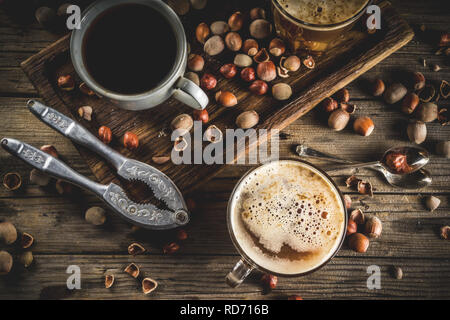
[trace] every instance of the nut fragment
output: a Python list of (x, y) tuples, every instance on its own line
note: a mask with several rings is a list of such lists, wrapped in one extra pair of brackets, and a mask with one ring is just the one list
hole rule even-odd
[(130, 150), (136, 150), (139, 146), (139, 139), (137, 135), (131, 132), (126, 132), (124, 135), (123, 139), (123, 143), (124, 147)]
[(236, 125), (240, 128), (245, 129), (249, 129), (255, 126), (259, 121), (259, 116), (257, 112), (252, 110), (253, 111), (246, 111), (242, 113), (237, 117), (236, 121)]
[(31, 234), (24, 232), (23, 231), (21, 238), (21, 247), (24, 249), (30, 248), (33, 244), (34, 242), (34, 238)]
[(425, 122), (431, 122), (435, 121), (438, 117), (438, 107), (436, 104), (429, 102), (425, 103), (423, 103), (419, 105), (416, 112), (416, 116), (418, 120)]
[(379, 238), (382, 232), (382, 223), (380, 219), (374, 216), (375, 217), (372, 217), (368, 218), (365, 224), (365, 234), (370, 238)]
[(194, 110), (193, 112), (193, 116), (194, 120), (199, 121), (200, 121), (205, 124), (209, 122), (209, 115), (207, 110), (205, 109), (201, 110)]
[(0, 276), (8, 274), (11, 270), (13, 265), (13, 259), (11, 255), (8, 252), (4, 251), (0, 251)]
[(55, 147), (51, 145), (44, 145), (40, 147), (40, 150), (54, 157), (54, 158), (58, 158), (58, 153)]
[(20, 174), (18, 173), (12, 172), (14, 173), (6, 173), (3, 178), (3, 186), (9, 191), (15, 191), (19, 189), (21, 187), (22, 183), (22, 179)]
[(173, 242), (168, 244), (163, 247), (163, 253), (166, 254), (172, 254), (179, 250), (180, 246), (177, 243)]
[(221, 130), (216, 126), (214, 125), (210, 125), (206, 130), (204, 134), (204, 139), (209, 142), (213, 143), (217, 143), (222, 141), (223, 139), (223, 134)]
[(216, 95), (216, 99), (218, 103), (225, 107), (232, 107), (236, 105), (237, 105), (238, 101), (235, 95), (232, 93), (228, 91), (218, 91)]
[(125, 272), (131, 276), (131, 277), (136, 278), (138, 277), (140, 273), (140, 269), (139, 268), (136, 264), (132, 263), (131, 263), (124, 269), (124, 273)]
[(389, 104), (394, 104), (402, 100), (407, 93), (407, 89), (406, 88), (403, 84), (399, 83), (393, 83), (391, 86), (386, 89), (383, 95), (385, 102)]
[(411, 142), (413, 142), (417, 144), (421, 144), (422, 143), (426, 140), (427, 132), (426, 124), (424, 122), (420, 121), (414, 121), (410, 123), (409, 122), (407, 129), (407, 134)]
[(309, 69), (314, 69), (315, 67), (315, 61), (313, 57), (311, 56), (307, 56), (303, 61), (303, 65)]
[(425, 87), (418, 92), (418, 95), (421, 102), (428, 102), (432, 101), (436, 94), (436, 90), (434, 86), (430, 84), (426, 85), (425, 86)]
[(78, 109), (78, 113), (80, 117), (88, 121), (91, 121), (92, 119), (92, 115), (93, 111), (92, 107), (88, 106), (83, 106)]
[(215, 35), (221, 35), (219, 36), (226, 34), (230, 29), (229, 25), (224, 21), (215, 21), (217, 22), (213, 22), (210, 27), (211, 32)]
[(339, 108), (340, 108), (350, 114), (354, 114), (355, 113), (357, 108), (356, 105), (353, 104), (341, 103), (339, 104)]
[(217, 79), (212, 75), (213, 74), (205, 73), (202, 77), (200, 81), (200, 86), (205, 90), (211, 90), (215, 88), (217, 84)]
[(237, 72), (237, 68), (236, 67), (233, 63), (228, 63), (230, 64), (226, 64), (220, 68), (220, 72), (225, 78), (230, 79), (236, 76)]
[(365, 253), (367, 250), (369, 246), (370, 242), (368, 238), (362, 234), (360, 233), (356, 233), (352, 235), (351, 235), (348, 243), (350, 248), (355, 251), (361, 253)]
[(371, 86), (371, 91), (372, 95), (377, 97), (383, 95), (383, 94), (385, 90), (385, 86), (384, 82), (380, 79), (375, 79), (377, 80), (374, 80)]
[(112, 132), (110, 128), (106, 126), (101, 126), (98, 131), (98, 134), (100, 139), (103, 143), (108, 144), (112, 141)]
[(450, 158), (450, 141), (441, 141), (436, 144), (436, 153), (447, 158)]
[(156, 281), (150, 278), (144, 278), (142, 281), (142, 290), (145, 295), (149, 294), (155, 290), (157, 288), (158, 284)]
[(427, 196), (425, 199), (425, 204), (428, 210), (432, 212), (438, 208), (441, 202), (442, 201), (438, 198), (433, 196)]
[(145, 253), (146, 250), (141, 244), (137, 243), (133, 243), (128, 246), (128, 254), (135, 256), (138, 255)]
[(348, 187), (352, 187), (357, 186), (357, 185), (361, 179), (357, 178), (357, 177), (353, 175), (351, 176), (350, 177), (346, 179), (346, 186)]
[(106, 220), (106, 216), (105, 211), (103, 208), (94, 206), (88, 209), (85, 214), (85, 220), (88, 222), (93, 225), (99, 226), (104, 224)]
[(253, 62), (250, 56), (243, 54), (238, 54), (235, 56), (234, 63), (234, 64), (238, 66), (243, 68), (251, 66)]
[(3, 244), (9, 245), (13, 243), (17, 240), (17, 231), (15, 227), (12, 223), (8, 222), (1, 222), (0, 225), (0, 243), (5, 243)]
[(275, 84), (272, 88), (272, 93), (275, 99), (282, 101), (285, 100), (289, 99), (292, 95), (292, 90), (291, 86), (285, 83), (277, 83), (279, 84)]
[(371, 183), (366, 181), (359, 181), (357, 185), (357, 188), (359, 193), (364, 195), (368, 195), (371, 197), (373, 197), (373, 188)]
[(39, 186), (43, 187), (48, 186), (51, 180), (51, 177), (41, 171), (36, 169), (32, 169), (30, 173), (30, 182)]
[(210, 33), (210, 29), (206, 23), (203, 22), (199, 24), (196, 29), (196, 40), (202, 44), (204, 44), (207, 38), (209, 37)]
[(257, 52), (253, 58), (255, 62), (259, 64), (270, 60), (270, 58), (269, 54), (265, 48), (263, 48)]
[(259, 45), (257, 41), (253, 39), (246, 39), (243, 44), (242, 51), (246, 54), (250, 56), (254, 56), (258, 53), (259, 47)]
[(252, 93), (258, 95), (263, 95), (267, 93), (268, 87), (267, 83), (261, 80), (255, 80), (250, 86), (249, 88)]
[(414, 93), (408, 93), (403, 99), (402, 103), (402, 107), (401, 109), (403, 113), (407, 114), (411, 114), (414, 112), (420, 101), (418, 95)]
[(190, 8), (189, 0), (168, 0), (167, 3), (178, 15), (184, 15), (188, 13)]
[(286, 47), (283, 41), (279, 38), (275, 38), (270, 42), (269, 47), (269, 51), (273, 56), (278, 57), (284, 54)]
[(328, 122), (329, 127), (336, 131), (340, 131), (344, 129), (347, 125), (350, 119), (350, 115), (345, 111), (341, 109), (337, 109), (332, 112), (329, 117)]
[(88, 96), (95, 96), (96, 94), (93, 90), (89, 88), (85, 82), (82, 82), (79, 86), (79, 91)]
[(269, 82), (275, 79), (277, 75), (276, 70), (275, 64), (271, 61), (267, 61), (259, 64), (257, 68), (257, 74), (260, 79), (264, 81)]
[(359, 225), (361, 225), (365, 223), (365, 216), (361, 209), (356, 209), (352, 211), (350, 215), (350, 219), (354, 221)]
[(242, 46), (242, 39), (240, 35), (236, 32), (231, 32), (227, 34), (225, 38), (225, 43), (228, 49), (235, 52), (240, 50)]
[(172, 120), (171, 124), (171, 128), (174, 130), (181, 130), (187, 132), (188, 132), (192, 129), (193, 125), (193, 119), (190, 115), (186, 114), (180, 114)]
[(250, 33), (253, 38), (260, 40), (268, 37), (272, 32), (272, 26), (270, 22), (264, 19), (255, 19), (250, 25)]
[(233, 31), (239, 31), (242, 27), (244, 22), (244, 18), (241, 12), (234, 12), (230, 17), (228, 21), (228, 24), (232, 32)]
[(71, 75), (63, 75), (59, 77), (58, 76), (57, 83), (58, 86), (61, 90), (66, 91), (70, 91), (74, 90), (75, 86), (75, 82)]
[(399, 267), (393, 266), (392, 269), (392, 274), (395, 279), (400, 280), (403, 278), (403, 272), (401, 268)]
[(412, 86), (415, 91), (417, 91), (421, 90), (425, 87), (426, 81), (425, 77), (424, 76), (421, 72), (414, 72), (412, 78)]
[(187, 64), (189, 69), (196, 72), (202, 71), (205, 63), (203, 57), (199, 55), (195, 54), (190, 54), (188, 58), (188, 60)]
[(220, 36), (216, 35), (210, 38), (205, 42), (204, 49), (205, 53), (206, 53), (211, 56), (214, 56), (219, 54), (224, 50), (225, 46), (224, 42)]
[(348, 195), (344, 195), (344, 202), (346, 209), (350, 209), (352, 205), (352, 201), (350, 196)]
[(357, 232), (357, 226), (356, 222), (350, 219), (348, 221), (347, 227), (346, 236), (349, 236)]
[(153, 158), (152, 156), (152, 161), (157, 164), (162, 164), (166, 163), (171, 160), (170, 156), (154, 156)]
[[(450, 238), (450, 226), (442, 226), (440, 230), (440, 234), (441, 238), (445, 240), (449, 240)], [(1, 270), (0, 273), (1, 275)]]
[(194, 72), (189, 72), (185, 74), (185, 78), (191, 81), (197, 85), (198, 86), (200, 86), (200, 79), (198, 75)]
[(114, 275), (110, 274), (105, 274), (105, 288), (108, 289), (112, 287), (114, 283), (115, 278)]
[(353, 127), (355, 132), (363, 136), (367, 136), (371, 135), (374, 129), (374, 124), (372, 120), (368, 117), (360, 117), (355, 120)]

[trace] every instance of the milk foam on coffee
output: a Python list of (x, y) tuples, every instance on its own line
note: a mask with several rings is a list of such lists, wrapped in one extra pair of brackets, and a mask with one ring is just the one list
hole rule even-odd
[(342, 22), (347, 20), (354, 16), (363, 9), (363, 7), (367, 4), (368, 0), (278, 0), (281, 6), (292, 16), (304, 22), (315, 24), (333, 24)]
[(334, 186), (324, 178), (322, 174), (308, 165), (295, 161), (286, 160), (267, 164), (257, 169), (243, 180), (232, 201), (232, 227), (237, 241), (247, 256), (261, 267), (280, 274), (294, 274), (303, 273), (315, 268), (330, 258), (340, 244), (343, 235), (345, 222), (345, 211), (339, 195)]

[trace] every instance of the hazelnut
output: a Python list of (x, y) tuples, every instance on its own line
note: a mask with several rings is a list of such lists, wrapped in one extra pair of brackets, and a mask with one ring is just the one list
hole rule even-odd
[(13, 259), (11, 255), (8, 252), (4, 251), (0, 251), (0, 276), (8, 274), (11, 270), (13, 265)]
[(253, 68), (249, 67), (245, 68), (241, 71), (241, 77), (244, 81), (249, 82), (251, 82), (255, 80), (256, 76), (255, 70)]
[(185, 78), (193, 82), (194, 83), (198, 86), (200, 86), (200, 80), (198, 74), (197, 74), (194, 72), (189, 72), (185, 74)]
[(203, 70), (205, 62), (202, 56), (195, 54), (190, 54), (188, 58), (188, 60), (187, 64), (189, 69), (195, 72), (198, 72)]
[(201, 10), (205, 8), (206, 6), (208, 1), (206, 0), (190, 0), (191, 5), (194, 9), (199, 10)]
[(426, 81), (425, 77), (424, 76), (421, 72), (414, 72), (412, 76), (412, 86), (415, 91), (417, 91), (421, 90), (425, 87)]
[(371, 135), (374, 129), (374, 124), (372, 120), (368, 117), (360, 117), (355, 120), (353, 127), (355, 132), (363, 136), (367, 136)]
[(354, 234), (350, 236), (349, 241), (348, 243), (350, 248), (355, 251), (360, 253), (364, 253), (366, 252), (368, 248), (370, 243), (368, 238), (362, 234), (360, 233), (354, 233)]
[(187, 239), (188, 237), (188, 236), (187, 232), (183, 229), (179, 229), (177, 232), (177, 239), (183, 241)]
[(348, 195), (344, 195), (344, 202), (346, 209), (350, 209), (352, 205), (352, 201), (350, 196)]
[(205, 90), (211, 90), (215, 88), (217, 84), (217, 80), (212, 74), (206, 73), (201, 77), (200, 83), (201, 87)]
[(234, 60), (234, 64), (238, 66), (243, 68), (251, 66), (253, 62), (249, 55), (242, 54), (237, 54)]
[(276, 83), (272, 88), (272, 93), (274, 98), (281, 101), (289, 99), (292, 95), (292, 90), (291, 86), (285, 83)]
[[(442, 226), (440, 230), (440, 234), (441, 238), (445, 240), (449, 240), (450, 238), (450, 227), (448, 226)], [(1, 270), (0, 273), (1, 275)]]
[(22, 179), (20, 174), (18, 173), (12, 172), (14, 173), (6, 173), (3, 178), (3, 186), (9, 191), (15, 191), (19, 189), (21, 187), (22, 183)]
[(315, 67), (315, 61), (312, 56), (308, 56), (303, 60), (303, 64), (309, 69), (314, 69)]
[(206, 53), (211, 56), (214, 56), (219, 54), (224, 50), (225, 46), (223, 39), (220, 36), (216, 35), (210, 38), (205, 42), (204, 49), (205, 53)]
[(194, 110), (193, 112), (193, 116), (194, 120), (198, 121), (202, 121), (202, 123), (208, 123), (209, 119), (209, 115), (207, 110), (205, 109), (201, 110)]
[(177, 152), (181, 152), (187, 149), (188, 145), (188, 144), (187, 140), (183, 137), (178, 137), (174, 142), (174, 150)]
[(399, 267), (397, 267), (393, 266), (392, 269), (392, 275), (395, 279), (400, 280), (403, 278), (403, 272), (401, 268)]
[(282, 66), (283, 67), (287, 69), (288, 71), (295, 72), (299, 70), (301, 65), (301, 61), (300, 60), (297, 56), (293, 55), (285, 59), (281, 58), (283, 59)]
[(254, 59), (255, 62), (259, 64), (265, 62), (269, 61), (270, 59), (270, 58), (269, 54), (265, 48), (263, 48), (257, 52), (253, 59)]
[(252, 39), (246, 39), (243, 44), (242, 51), (246, 54), (250, 56), (254, 56), (258, 53), (259, 47), (259, 45), (256, 40)]
[(154, 280), (150, 278), (144, 278), (142, 281), (142, 290), (145, 295), (149, 294), (155, 290), (158, 286), (158, 283)]
[(262, 19), (266, 19), (266, 13), (264, 9), (259, 7), (258, 7), (251, 9), (250, 14), (250, 18), (251, 20)]
[(250, 86), (249, 88), (252, 93), (256, 95), (264, 95), (268, 91), (268, 87), (267, 83), (261, 80), (255, 80)]
[(269, 289), (272, 290), (276, 288), (278, 280), (277, 276), (271, 275), (273, 274), (267, 274), (267, 273), (263, 275), (261, 279), (261, 282), (265, 289)]
[(329, 97), (322, 101), (322, 107), (325, 112), (332, 112), (338, 108), (338, 104), (337, 101), (330, 97)]
[(272, 26), (270, 22), (264, 19), (255, 19), (250, 25), (250, 33), (253, 38), (260, 40), (268, 37), (272, 32)]
[(437, 64), (433, 64), (432, 69), (434, 72), (437, 72), (441, 70), (442, 68)]
[(300, 300), (300, 301), (304, 299), (300, 296), (298, 295), (291, 295), (293, 296), (289, 296), (288, 299), (289, 300)]
[(187, 14), (189, 11), (190, 7), (189, 0), (168, 0), (167, 3), (177, 14), (181, 16)]
[(450, 34), (447, 32), (441, 34), (439, 44), (440, 47), (446, 47), (450, 46)]
[(231, 32), (227, 34), (225, 38), (225, 43), (228, 49), (235, 52), (240, 50), (242, 46), (242, 39), (240, 35), (238, 33), (234, 32)]
[(393, 83), (391, 86), (386, 89), (383, 95), (385, 102), (389, 104), (394, 104), (402, 100), (407, 93), (407, 89), (406, 88), (403, 84), (399, 83)]
[(108, 144), (112, 141), (112, 132), (110, 128), (106, 126), (101, 126), (98, 131), (98, 134), (100, 139), (103, 143)]
[(345, 103), (349, 102), (350, 98), (350, 95), (348, 89), (344, 88), (343, 88), (338, 91), (337, 91), (335, 95), (337, 102), (341, 103)]
[(95, 96), (96, 94), (93, 90), (89, 88), (85, 82), (82, 82), (79, 86), (79, 90), (84, 94), (88, 96)]
[(212, 125), (208, 127), (204, 134), (204, 137), (206, 141), (213, 143), (217, 143), (222, 141), (223, 140), (223, 136), (222, 132), (217, 126), (213, 125)]
[(353, 175), (351, 176), (350, 177), (346, 179), (346, 186), (350, 188), (351, 187), (353, 187), (357, 185), (361, 179), (357, 178), (357, 177)]
[(106, 216), (105, 211), (103, 208), (94, 206), (94, 207), (89, 208), (85, 213), (85, 220), (89, 223), (96, 226), (99, 226), (104, 224), (106, 220)]
[(357, 232), (357, 226), (356, 222), (350, 219), (348, 221), (346, 235), (349, 236)]
[(415, 110), (419, 103), (419, 98), (417, 94), (413, 93), (408, 93), (403, 99), (401, 109), (403, 113), (408, 114), (412, 114)]
[(428, 210), (432, 212), (438, 208), (441, 202), (442, 201), (438, 198), (433, 196), (427, 196), (425, 199), (425, 204)]
[(371, 197), (373, 197), (373, 188), (371, 183), (366, 181), (359, 180), (357, 184), (357, 189), (359, 193), (364, 195), (368, 195)]
[(236, 105), (237, 105), (238, 101), (235, 95), (232, 93), (228, 91), (219, 91), (216, 95), (216, 99), (218, 103), (225, 107), (232, 107)]
[(135, 134), (131, 132), (126, 132), (124, 135), (123, 139), (123, 143), (124, 147), (130, 150), (134, 150), (138, 148), (139, 146), (139, 139), (136, 134)]
[(226, 79), (230, 79), (236, 76), (237, 72), (237, 69), (235, 64), (229, 63), (230, 64), (226, 64), (220, 68), (220, 72)]
[(23, 232), (21, 236), (21, 246), (23, 249), (27, 249), (31, 247), (32, 246), (34, 242), (34, 238), (31, 234), (24, 232)]
[(442, 97), (442, 98), (447, 99), (449, 96), (450, 98), (450, 86), (448, 82), (444, 80), (441, 81), (440, 89), (440, 93)]
[(33, 255), (31, 251), (28, 251), (24, 252), (19, 255), (19, 259), (18, 259), (21, 265), (22, 265), (26, 268), (28, 268), (32, 264), (34, 257), (33, 259)]
[(152, 156), (152, 161), (157, 164), (163, 164), (169, 162), (171, 158), (168, 156), (154, 156), (153, 158)]
[(88, 121), (91, 121), (92, 119), (92, 115), (93, 111), (92, 107), (88, 106), (83, 106), (78, 109), (78, 113), (80, 117)]
[(286, 47), (283, 41), (284, 40), (282, 40), (278, 38), (275, 38), (270, 42), (269, 47), (269, 51), (273, 56), (278, 57), (284, 54)]
[(377, 79), (373, 81), (371, 87), (371, 91), (372, 95), (377, 97), (383, 95), (383, 94), (385, 90), (385, 86), (384, 82), (380, 79)]
[(339, 104), (339, 108), (340, 108), (345, 111), (349, 113), (349, 114), (353, 114), (355, 113), (357, 108), (356, 105), (353, 104), (341, 103)]
[(166, 244), (163, 248), (163, 253), (166, 254), (172, 254), (179, 250), (180, 246), (177, 243), (173, 242), (172, 243)]
[(13, 244), (17, 239), (17, 231), (15, 227), (12, 223), (8, 222), (1, 222), (0, 225), (0, 242), (9, 245)]
[(202, 44), (204, 44), (207, 38), (209, 37), (210, 33), (210, 29), (206, 23), (203, 22), (199, 24), (196, 29), (196, 40)]
[(72, 77), (71, 75), (64, 75), (57, 78), (57, 84), (60, 89), (64, 91), (70, 91), (74, 90), (75, 86), (75, 82)]
[(359, 225), (361, 225), (365, 223), (365, 216), (361, 209), (356, 209), (352, 211), (350, 215), (350, 219), (354, 221)]
[(114, 283), (115, 278), (114, 275), (110, 274), (106, 274), (105, 277), (105, 288), (108, 289), (112, 287)]
[(264, 81), (269, 82), (275, 79), (277, 75), (276, 71), (276, 67), (272, 61), (267, 61), (259, 64), (257, 68), (257, 73), (259, 78)]
[(53, 145), (44, 145), (40, 147), (40, 150), (50, 155), (55, 158), (59, 158), (58, 153), (56, 149)]
[(447, 158), (450, 158), (450, 141), (441, 141), (436, 144), (436, 153)]
[(249, 129), (255, 126), (256, 126), (259, 121), (259, 116), (257, 112), (255, 111), (246, 111), (242, 113), (236, 118), (236, 125), (240, 128), (245, 129)]
[(345, 111), (341, 109), (336, 109), (331, 113), (329, 117), (328, 122), (329, 127), (336, 131), (340, 131), (344, 129), (347, 125), (350, 119), (350, 115)]
[(125, 272), (131, 276), (131, 277), (136, 278), (138, 277), (140, 273), (140, 269), (139, 268), (136, 264), (132, 263), (131, 263), (124, 269), (124, 273)]
[(239, 31), (242, 27), (244, 22), (244, 18), (241, 12), (234, 12), (230, 17), (228, 21), (228, 24), (232, 32), (233, 31)]
[(38, 8), (35, 13), (35, 17), (39, 24), (43, 26), (44, 28), (53, 30), (56, 26), (58, 20), (57, 15), (54, 9), (44, 6)]
[(371, 217), (366, 220), (365, 227), (365, 234), (370, 238), (379, 238), (382, 232), (382, 223), (380, 219), (376, 217)]
[(193, 120), (191, 116), (187, 114), (180, 114), (172, 120), (171, 124), (171, 128), (174, 130), (184, 130), (187, 132), (188, 132), (192, 129), (193, 125)]
[(50, 184), (51, 177), (41, 171), (36, 169), (32, 169), (30, 173), (30, 182), (39, 186), (43, 187), (48, 186), (49, 182)]
[(436, 120), (438, 116), (438, 108), (436, 104), (429, 102), (425, 103), (421, 103), (417, 109), (416, 116), (418, 120), (425, 122), (432, 122)]
[(128, 246), (128, 254), (131, 255), (135, 256), (138, 255), (145, 253), (146, 250), (141, 244), (137, 243), (133, 243)]
[(219, 36), (226, 34), (230, 29), (229, 25), (226, 22), (222, 21), (215, 21), (217, 22), (213, 22), (210, 27), (211, 31), (214, 35), (221, 35)]
[(413, 142), (417, 144), (421, 144), (422, 143), (426, 140), (427, 132), (426, 124), (421, 121), (415, 121), (409, 123), (407, 129), (407, 134), (411, 142)]

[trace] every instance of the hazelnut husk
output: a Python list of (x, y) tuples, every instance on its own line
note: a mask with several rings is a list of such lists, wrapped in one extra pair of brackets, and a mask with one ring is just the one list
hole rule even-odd
[(225, 44), (223, 40), (220, 36), (216, 35), (210, 38), (206, 41), (204, 46), (204, 50), (208, 55), (213, 56), (220, 54), (224, 49), (225, 48)]
[(383, 95), (383, 94), (385, 91), (385, 86), (384, 82), (380, 79), (375, 79), (372, 83), (371, 87), (371, 91), (372, 95), (377, 97)]
[(172, 254), (178, 251), (180, 247), (177, 243), (173, 242), (166, 244), (163, 248), (163, 253), (166, 254)]
[(286, 50), (286, 47), (283, 41), (279, 38), (275, 38), (270, 42), (269, 47), (269, 51), (273, 56), (278, 57), (284, 54)]
[(9, 191), (15, 191), (19, 189), (21, 187), (22, 183), (22, 179), (20, 174), (15, 172), (11, 172), (13, 173), (6, 173), (3, 178), (3, 186)]
[(58, 76), (57, 83), (58, 86), (61, 90), (66, 91), (70, 91), (74, 90), (75, 86), (75, 82), (72, 77), (71, 75), (63, 75), (59, 77)]
[(190, 54), (188, 58), (187, 65), (190, 70), (196, 72), (202, 71), (204, 67), (205, 62), (202, 56), (195, 54)]
[(125, 272), (131, 276), (131, 277), (136, 278), (138, 277), (140, 273), (140, 269), (139, 268), (136, 264), (132, 263), (131, 263), (124, 269), (124, 273)]
[(425, 204), (428, 210), (432, 212), (438, 208), (441, 202), (442, 201), (438, 198), (433, 196), (427, 196), (425, 199)]
[(355, 120), (355, 121), (353, 125), (354, 131), (359, 134), (366, 137), (372, 134), (372, 133), (374, 129), (374, 124), (372, 120), (368, 117), (360, 117)]
[(264, 81), (269, 82), (275, 79), (277, 75), (276, 70), (275, 64), (271, 61), (267, 61), (259, 64), (257, 68), (257, 74), (260, 79)]
[(8, 245), (13, 244), (17, 239), (17, 231), (15, 227), (12, 223), (8, 222), (1, 222), (0, 225), (0, 242), (5, 244)]
[(0, 251), (0, 276), (8, 274), (11, 270), (13, 265), (13, 259), (11, 255), (8, 252), (4, 251)]
[(114, 275), (112, 274), (105, 274), (105, 288), (108, 289), (112, 287), (114, 283), (115, 279)]
[(365, 234), (370, 238), (379, 238), (382, 232), (382, 223), (380, 219), (376, 217), (371, 217), (366, 220), (365, 227)]
[(221, 130), (216, 126), (214, 125), (212, 125), (208, 127), (205, 132), (204, 135), (205, 140), (212, 143), (217, 143), (222, 141), (223, 139), (223, 134)]
[(356, 222), (350, 219), (348, 221), (347, 227), (346, 236), (349, 236), (357, 232), (357, 226)]
[(172, 120), (171, 124), (171, 128), (174, 130), (182, 130), (186, 132), (186, 133), (190, 131), (192, 129), (193, 125), (193, 119), (190, 115), (186, 114), (180, 114)]
[(446, 240), (450, 240), (450, 226), (442, 226), (440, 230), (440, 235), (442, 239)]
[(230, 29), (229, 25), (224, 21), (216, 21), (212, 23), (210, 27), (211, 32), (215, 35), (219, 35), (220, 36), (226, 34)]
[(30, 182), (39, 186), (43, 187), (48, 186), (51, 180), (51, 177), (41, 171), (36, 169), (32, 169), (30, 172)]
[(245, 40), (242, 47), (242, 51), (246, 54), (250, 56), (254, 56), (258, 53), (259, 47), (259, 45), (257, 41), (253, 39), (249, 39)]
[(420, 101), (419, 97), (417, 94), (413, 93), (408, 93), (403, 99), (401, 109), (403, 113), (407, 114), (411, 114), (414, 112)]
[(30, 267), (34, 259), (33, 255), (31, 251), (27, 251), (22, 253), (21, 253), (18, 258), (18, 261), (26, 268)]
[(431, 122), (435, 121), (438, 117), (438, 106), (435, 104), (430, 102), (426, 102), (419, 105), (416, 112), (416, 118), (421, 121), (426, 122)]
[(256, 39), (261, 40), (268, 37), (272, 32), (272, 24), (268, 21), (264, 19), (255, 19), (250, 25), (250, 33), (252, 37)]
[(148, 294), (152, 292), (158, 287), (158, 283), (154, 280), (150, 278), (144, 278), (142, 281), (142, 289), (143, 293), (147, 295)]
[(345, 111), (341, 109), (338, 109), (333, 111), (330, 115), (328, 119), (328, 126), (334, 130), (336, 131), (340, 131), (344, 129), (347, 125), (350, 119), (350, 114)]
[(32, 246), (34, 242), (34, 238), (31, 234), (24, 232), (21, 236), (21, 246), (23, 249), (27, 249), (31, 247)]
[(138, 255), (145, 253), (146, 250), (141, 244), (137, 243), (133, 243), (128, 246), (128, 254), (135, 256)]
[(196, 37), (197, 41), (203, 44), (205, 43), (210, 34), (210, 29), (208, 25), (205, 23), (203, 22), (199, 24), (196, 29)]
[(348, 243), (350, 248), (355, 251), (361, 253), (365, 253), (367, 250), (369, 246), (370, 242), (368, 238), (364, 235), (360, 233), (355, 233), (350, 236)]
[(292, 90), (291, 86), (285, 83), (276, 83), (272, 88), (272, 93), (274, 98), (281, 101), (289, 99), (292, 95)]
[(233, 31), (239, 31), (242, 27), (244, 22), (244, 18), (241, 12), (234, 12), (230, 17), (228, 21), (228, 24), (232, 32)]
[(268, 91), (268, 87), (267, 83), (261, 80), (256, 80), (250, 85), (249, 89), (253, 94), (258, 95), (264, 95)]
[(450, 141), (441, 141), (436, 144), (436, 153), (447, 158), (450, 158)]
[(230, 79), (236, 76), (237, 72), (236, 64), (235, 66), (233, 63), (229, 63), (222, 66), (219, 71), (226, 79)]
[(152, 161), (156, 164), (163, 164), (168, 162), (169, 160), (170, 162), (171, 157), (169, 156), (154, 156), (153, 158), (152, 156)]
[(426, 124), (424, 122), (420, 121), (413, 121), (408, 124), (407, 130), (407, 134), (411, 142), (413, 142), (417, 144), (421, 144), (422, 143), (426, 140), (427, 132)]
[(85, 213), (85, 220), (91, 224), (97, 226), (103, 225), (104, 224), (106, 220), (106, 216), (105, 211), (103, 208), (99, 207), (90, 207)]
[(389, 104), (394, 104), (402, 100), (407, 93), (407, 89), (403, 84), (399, 83), (393, 83), (391, 86), (386, 89), (383, 95), (385, 102)]
[(249, 129), (255, 126), (256, 126), (259, 121), (259, 116), (257, 112), (252, 110), (253, 111), (246, 111), (240, 114), (236, 119), (236, 125), (240, 128), (245, 129)]
[(231, 32), (227, 34), (225, 38), (225, 43), (228, 49), (235, 52), (240, 50), (242, 46), (242, 39), (240, 35), (236, 32)]
[(350, 219), (354, 221), (359, 225), (361, 225), (365, 223), (365, 216), (361, 209), (356, 209), (352, 211), (350, 215)]

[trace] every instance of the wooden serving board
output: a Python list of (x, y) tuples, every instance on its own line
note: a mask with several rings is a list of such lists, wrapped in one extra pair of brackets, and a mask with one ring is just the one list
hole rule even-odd
[[(217, 72), (222, 64), (233, 62), (233, 55), (229, 52), (213, 58), (205, 56), (206, 62), (205, 72), (213, 73), (219, 81), (216, 89), (209, 93), (211, 102), (207, 109), (210, 115), (210, 124), (214, 124), (224, 132), (228, 128), (235, 128), (235, 119), (244, 110), (256, 110), (261, 117), (257, 128), (266, 129), (282, 129), (315, 107), (318, 103), (355, 79), (413, 39), (413, 31), (388, 2), (384, 1), (379, 3), (382, 10), (382, 29), (371, 36), (359, 25), (339, 39), (334, 47), (316, 59), (316, 68), (310, 71), (304, 67), (287, 79), (277, 79), (274, 83), (282, 81), (288, 83), (292, 86), (294, 93), (290, 100), (283, 102), (276, 101), (270, 94), (262, 97), (253, 95), (248, 90), (248, 85), (238, 78), (226, 80)], [(153, 156), (169, 155), (173, 146), (169, 135), (161, 137), (160, 133), (167, 129), (173, 118), (182, 113), (192, 113), (191, 109), (173, 99), (148, 111), (138, 112), (123, 111), (103, 99), (85, 96), (77, 90), (65, 93), (57, 88), (56, 79), (62, 74), (71, 74), (80, 83), (71, 63), (69, 53), (69, 34), (39, 53), (22, 63), (23, 69), (42, 97), (46, 104), (78, 120), (96, 135), (100, 126), (105, 125), (111, 128), (115, 138), (111, 146), (126, 156), (151, 164)], [(196, 42), (194, 34), (195, 27), (201, 22), (210, 23), (217, 20), (226, 20), (236, 9), (246, 13), (256, 3), (249, 1), (221, 1), (226, 8), (217, 8), (215, 1), (211, 1), (203, 11), (193, 11), (182, 18), (193, 53), (202, 53), (201, 47)], [(175, 165), (170, 161), (163, 165), (155, 165), (173, 179), (183, 193), (187, 193), (212, 177), (224, 168), (224, 164), (208, 165)], [(100, 182), (107, 183), (116, 179), (114, 172), (105, 161), (86, 149), (77, 147)], [(222, 108), (215, 103), (214, 93), (219, 90), (229, 90), (237, 96), (239, 103), (235, 108)], [(140, 137), (140, 146), (137, 151), (131, 152), (123, 148), (119, 141), (126, 131), (134, 131)], [(94, 116), (92, 121), (79, 120), (77, 109), (85, 105), (93, 106)], [(267, 136), (260, 138), (258, 143), (262, 142)]]

